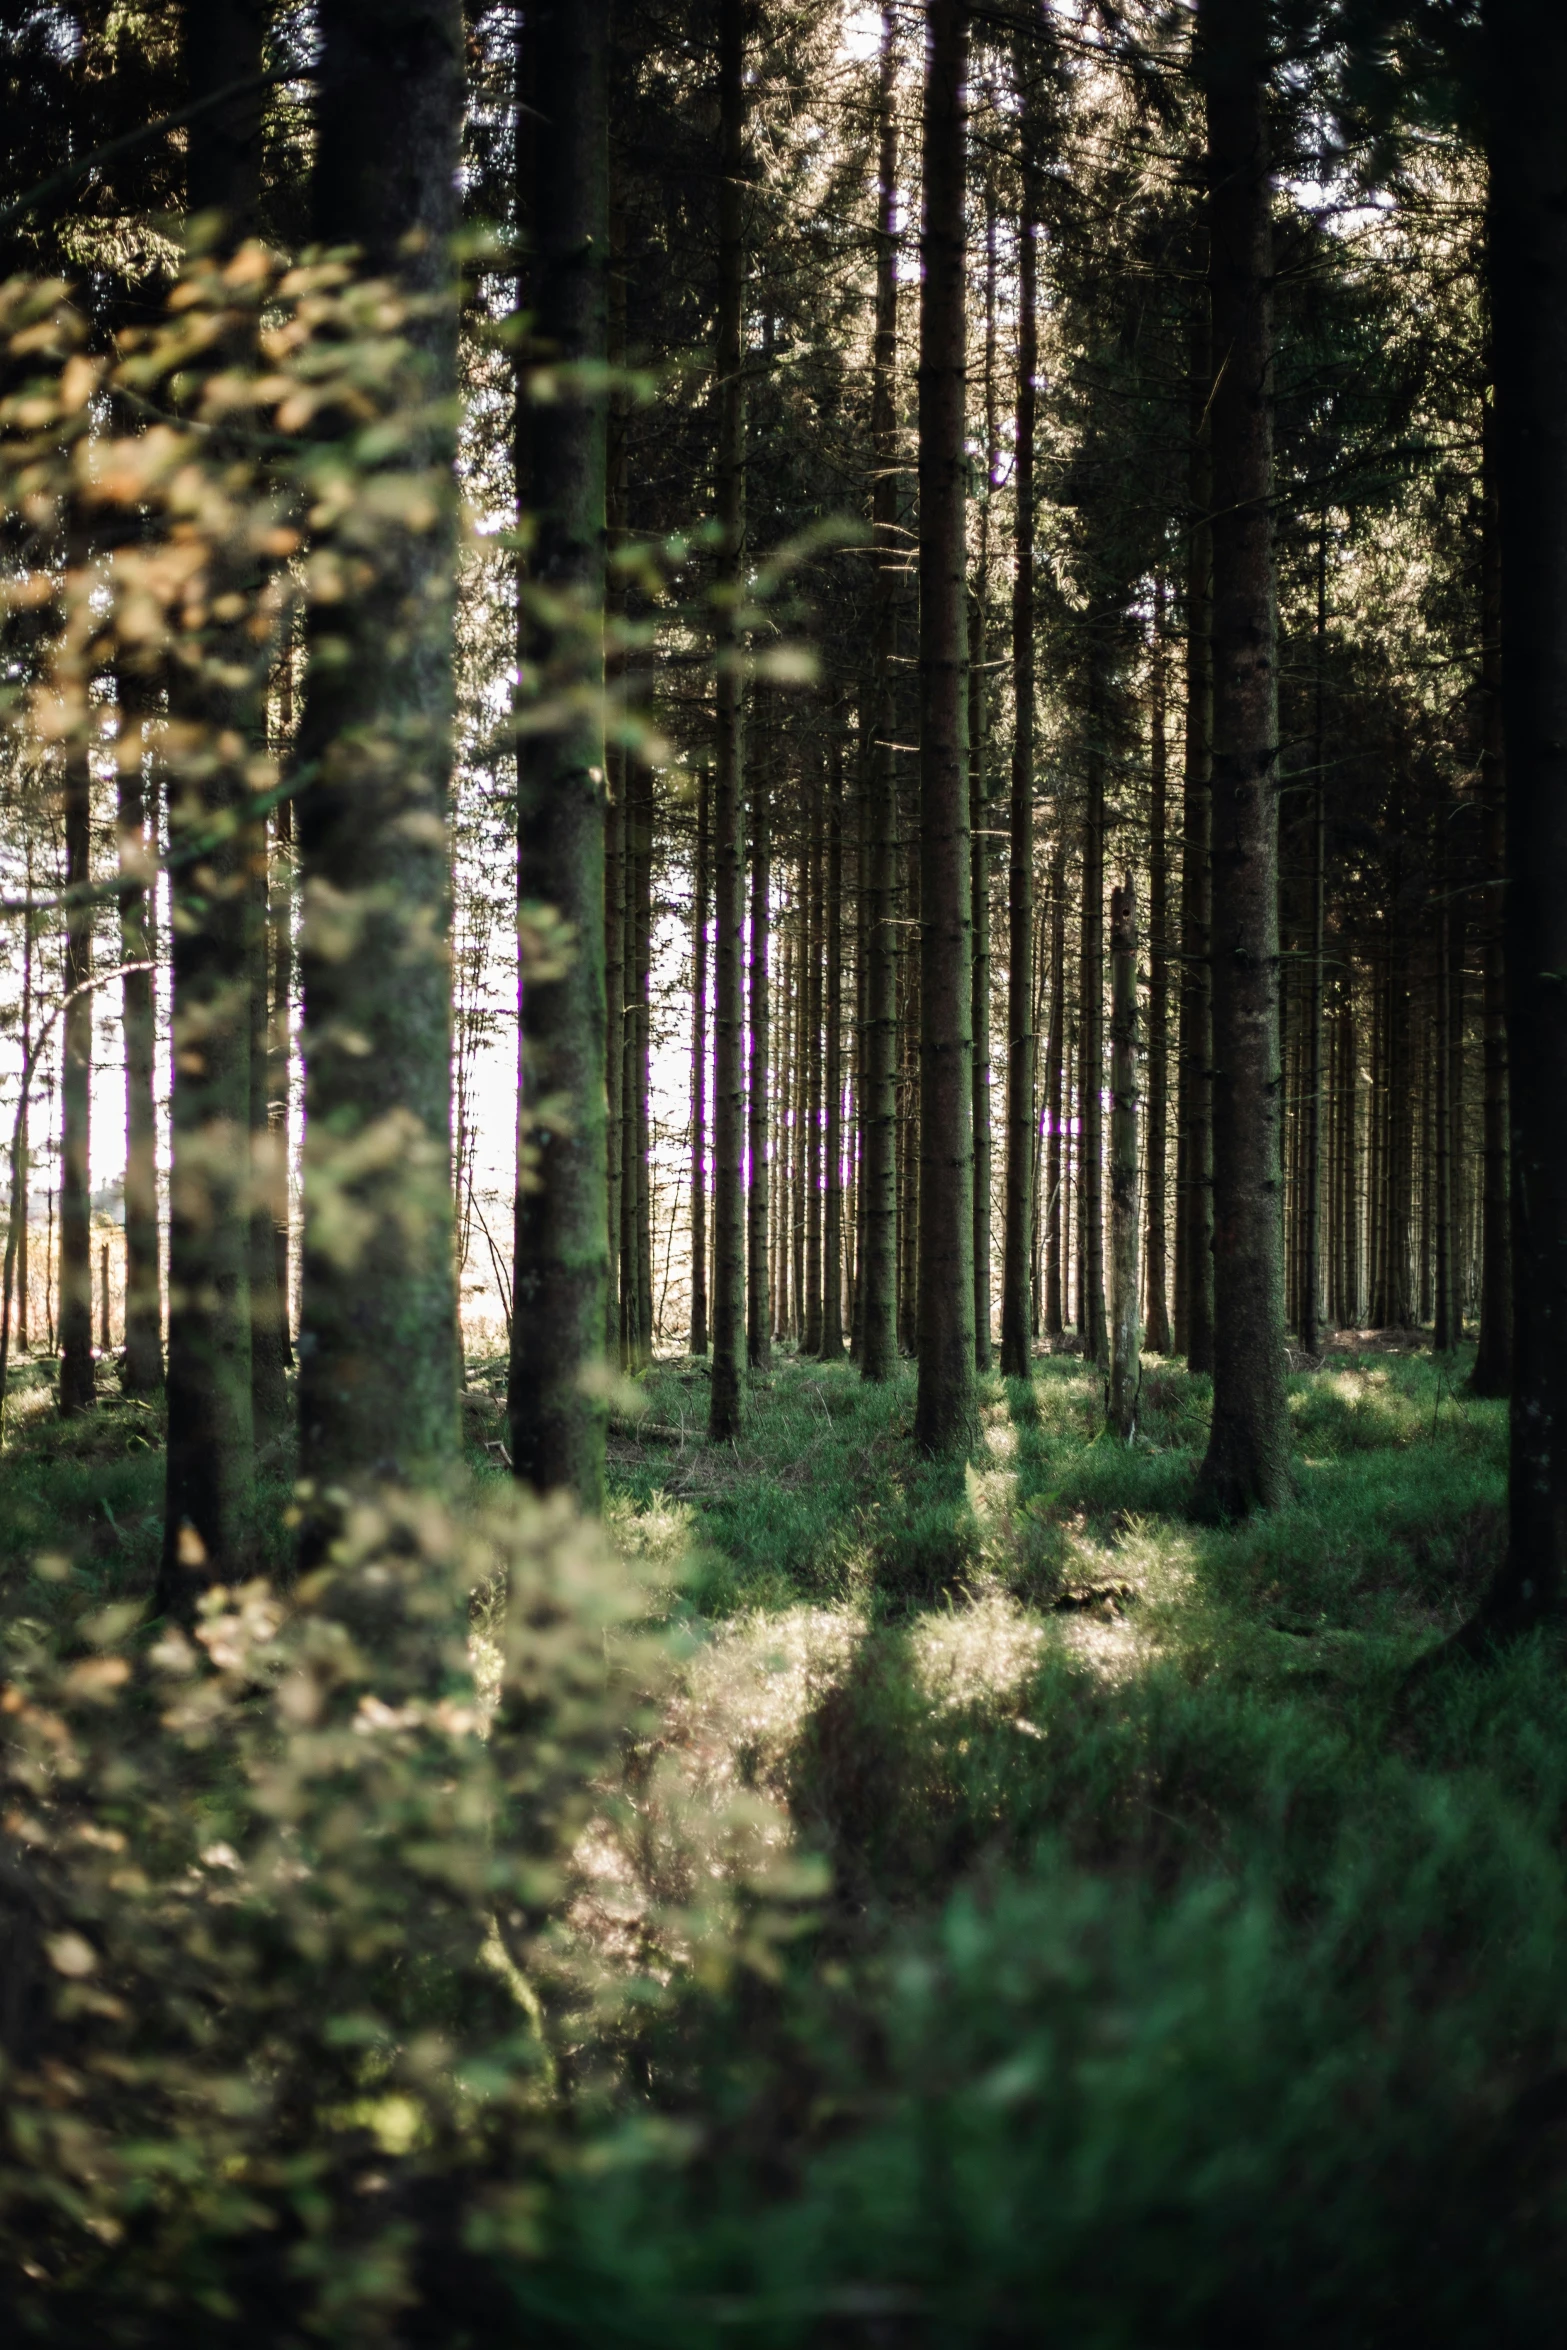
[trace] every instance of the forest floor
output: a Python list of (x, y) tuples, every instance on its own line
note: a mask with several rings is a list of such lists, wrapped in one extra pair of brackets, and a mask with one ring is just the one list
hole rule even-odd
[[(567, 2226), (573, 2304), (605, 2291), (589, 2339), (728, 2341), (725, 2294), (748, 2311), (744, 2340), (956, 2344), (1033, 2340), (1031, 2309), (1076, 2344), (1521, 2339), (1564, 2289), (1559, 2187), (1567, 2168), (1567, 1675), (1544, 1644), (1409, 1683), (1410, 1665), (1470, 1613), (1498, 1559), (1504, 1531), (1506, 1409), (1464, 1395), (1465, 1363), (1356, 1341), (1290, 1378), (1297, 1489), (1289, 1506), (1235, 1527), (1199, 1526), (1187, 1512), (1207, 1427), (1208, 1383), (1150, 1360), (1133, 1444), (1105, 1431), (1098, 1376), (1072, 1355), (1042, 1360), (1032, 1384), (982, 1381), (983, 1436), (969, 1465), (922, 1461), (910, 1445), (914, 1375), (871, 1389), (850, 1368), (780, 1355), (734, 1447), (708, 1446), (706, 1366), (662, 1359), (611, 1436), (610, 1535), (663, 1585), (686, 1648), (661, 1737), (697, 1780), (751, 1789), (818, 1873), (816, 1904), (756, 1978), (714, 1978), (654, 2029), (639, 2077), (686, 2153), (594, 2171)], [(151, 1586), (162, 1493), (156, 1414), (115, 1402), (62, 1429), (41, 1366), (24, 1367), (0, 1470), (0, 1639)], [(471, 1363), (465, 1425), (475, 1474), (498, 1474), (501, 1364)], [(281, 1477), (261, 1539), (281, 1545)]]

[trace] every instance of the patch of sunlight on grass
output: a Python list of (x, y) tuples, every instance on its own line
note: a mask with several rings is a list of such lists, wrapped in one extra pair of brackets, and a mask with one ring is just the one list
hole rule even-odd
[(1058, 1642), (1105, 1680), (1122, 1680), (1147, 1667), (1166, 1645), (1182, 1603), (1193, 1587), (1197, 1556), (1196, 1540), (1190, 1531), (1166, 1519), (1130, 1516), (1107, 1538), (1092, 1533), (1085, 1518), (1075, 1521), (1066, 1531), (1067, 1586), (1083, 1602), (1057, 1613), (1054, 1620)]
[(843, 1676), (866, 1629), (865, 1614), (852, 1606), (814, 1607), (803, 1605), (776, 1614), (757, 1611), (727, 1622), (690, 1658), (666, 1725), (666, 1737), (683, 1750), (697, 1779), (712, 1788), (770, 1779), (781, 1768), (809, 1712)]
[(675, 1498), (659, 1487), (640, 1505), (626, 1493), (612, 1494), (605, 1503), (603, 1522), (610, 1541), (620, 1555), (670, 1572), (670, 1581), (675, 1581), (694, 1541), (694, 1513), (689, 1503)]
[(938, 1711), (951, 1711), (990, 1701), (999, 1703), (1014, 1696), (1033, 1673), (1045, 1635), (1043, 1626), (1006, 1593), (991, 1590), (958, 1607), (924, 1615), (913, 1628), (910, 1644), (917, 1684)]

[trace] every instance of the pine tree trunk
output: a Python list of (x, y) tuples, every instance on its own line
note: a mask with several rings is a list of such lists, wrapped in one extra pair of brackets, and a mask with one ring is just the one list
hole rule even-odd
[[(17, 1285), (16, 1340), (18, 1356), (25, 1356), (29, 1347), (29, 1302), (28, 1297), (31, 1158), (30, 1143), (30, 1096), (26, 1094), (20, 1104), (16, 1134), (17, 1162), (12, 1170), (13, 1185), (21, 1207), (17, 1231), (16, 1281)], [(33, 982), (36, 933), (33, 914), (23, 916), (22, 996), (20, 1046), (24, 1069), (31, 1071), (34, 1053), (33, 1022)], [(29, 901), (34, 894), (34, 839), (29, 829), (24, 848), (25, 893)], [(128, 1181), (127, 1186), (127, 1225), (130, 1217)], [(132, 1295), (127, 1271), (127, 1301)], [(127, 1037), (127, 1062), (129, 1067), (130, 1049)]]
[[(607, 1212), (605, 890), (604, 617), (607, 447), (605, 391), (571, 372), (603, 365), (607, 354), (608, 148), (609, 0), (548, 0), (530, 11), (527, 32), (534, 46), (535, 176), (531, 214), (533, 347), (565, 370), (555, 399), (537, 404), (527, 419), (534, 535), (524, 596), (528, 652), (544, 691), (570, 712), (559, 725), (521, 736), (518, 763), (518, 907), (543, 903), (569, 923), (575, 942), (562, 970), (530, 975), (519, 967), (521, 1105), (534, 1165), (516, 1190), (508, 1418), (514, 1474), (540, 1491), (567, 1490), (589, 1511), (604, 1499), (604, 1418), (589, 1375), (602, 1358), (609, 1286)], [(565, 1104), (565, 1117), (529, 1118), (549, 1101)]]
[(1107, 1404), (1109, 1424), (1127, 1442), (1134, 1434), (1141, 1379), (1139, 1340), (1137, 1090), (1137, 948), (1135, 894), (1130, 875), (1111, 896), (1112, 969), (1110, 1207), (1110, 1293)]
[(1483, 1055), (1481, 1257), (1479, 1334), (1468, 1390), (1477, 1397), (1505, 1397), (1512, 1388), (1512, 1238), (1510, 1212), (1509, 1126), (1505, 940), (1506, 802), (1503, 709), (1501, 530), (1497, 510), (1497, 434), (1495, 405), (1486, 401), (1482, 421), (1482, 624), (1480, 796), (1483, 814), (1483, 857), (1487, 883), (1483, 899), (1482, 992)]
[(634, 1373), (645, 1369), (651, 1357), (652, 1325), (649, 1165), (650, 974), (653, 808), (653, 778), (646, 763), (633, 755), (626, 762), (626, 983), (625, 1056), (622, 1090), (621, 1354), (624, 1365)]
[(966, 21), (962, 0), (931, 0), (928, 17), (923, 158), (923, 264), (919, 404), (920, 573), (920, 997), (921, 1001), (917, 1444), (931, 1452), (968, 1446), (977, 1426), (974, 1348), (970, 837), (966, 770), (965, 505), (965, 203)]
[(1385, 1323), (1397, 1332), (1409, 1329), (1416, 1318), (1410, 1289), (1414, 1154), (1409, 992), (1405, 975), (1405, 945), (1400, 933), (1393, 936), (1388, 1005), (1389, 1022), (1387, 1068), (1388, 1102), (1386, 1273)]
[(248, 1261), (252, 1438), (258, 1455), (267, 1448), (275, 1472), (288, 1427), (286, 1290), (280, 1283), (277, 1229), (279, 1135), (274, 1127), (271, 1084), (275, 1066), (271, 1049), (273, 1020), (271, 930), (272, 894), (267, 821), (263, 815), (246, 827), (249, 1018), (248, 1059), (251, 1188)]
[(1447, 1029), (1447, 1148), (1449, 1161), (1450, 1277), (1449, 1314), (1453, 1346), (1460, 1344), (1464, 1336), (1466, 1284), (1463, 1237), (1466, 1213), (1464, 1174), (1464, 1125), (1465, 921), (1462, 900), (1455, 900), (1449, 907), (1447, 1001), (1443, 1008)]
[(1004, 1376), (1027, 1379), (1032, 1369), (1032, 1307), (1030, 1278), (1034, 1240), (1036, 1092), (1036, 1040), (1034, 1030), (1034, 864), (1033, 809), (1035, 746), (1035, 514), (1034, 461), (1038, 377), (1037, 192), (1033, 171), (1025, 161), (1019, 232), (1018, 350), (1014, 478), (1015, 556), (1012, 631), (1014, 721), (1009, 838), (1007, 1133), (1001, 1346), (1001, 1366)]
[(1191, 328), (1185, 745), (1183, 783), (1180, 1037), (1175, 1346), (1194, 1373), (1212, 1371), (1214, 1299), (1212, 1117), (1212, 752), (1213, 743), (1212, 334), (1206, 290), (1199, 285)]
[[(60, 1412), (70, 1417), (89, 1409), (96, 1399), (91, 1318), (90, 1139), (93, 1003), (89, 990), (93, 963), (93, 913), (90, 905), (73, 905), (66, 915), (63, 980), (67, 1002), (62, 1024), (62, 1102), (59, 1271)], [(66, 762), (64, 787), (65, 882), (67, 889), (83, 887), (91, 878), (90, 820), (91, 780), (86, 752), (73, 749)]]
[(1327, 527), (1325, 515), (1318, 531), (1317, 572), (1314, 776), (1310, 807), (1310, 938), (1305, 1005), (1305, 1064), (1302, 1110), (1303, 1181), (1300, 1200), (1302, 1236), (1298, 1330), (1302, 1352), (1314, 1358), (1319, 1348), (1320, 1259), (1322, 1170), (1323, 1012), (1325, 937), (1326, 867), (1325, 781), (1326, 757), (1325, 675), (1327, 602)]
[[(621, 1311), (621, 1228), (624, 1143), (626, 860), (625, 758), (620, 745), (606, 747), (605, 900), (604, 912), (606, 1009), (605, 1040), (606, 1106), (606, 1250), (609, 1270), (606, 1286), (606, 1348), (611, 1357), (618, 1355)], [(694, 1004), (702, 976), (699, 969), (694, 986)]]
[(693, 908), (692, 1049), (691, 1058), (692, 1139), (691, 1156), (691, 1303), (689, 1345), (692, 1357), (705, 1357), (708, 1351), (707, 1238), (707, 1055), (708, 1021), (708, 932), (710, 916), (710, 773), (705, 765), (698, 776), (698, 819)]
[(1198, 1487), (1201, 1506), (1223, 1517), (1278, 1503), (1289, 1493), (1289, 1427), (1284, 1378), (1278, 1007), (1278, 865), (1276, 609), (1269, 499), (1272, 494), (1271, 201), (1266, 128), (1267, 25), (1244, 0), (1205, 0), (1199, 22), (1207, 100), (1213, 340), (1222, 362), (1213, 395), (1213, 922), (1215, 1336), (1213, 1420)]
[(776, 1341), (785, 1342), (791, 1334), (793, 1171), (793, 1110), (795, 999), (795, 953), (793, 920), (787, 908), (781, 919), (780, 995), (774, 1008), (773, 1025), (778, 1041), (778, 1064), (774, 1201), (775, 1207), (775, 1236), (773, 1254), (776, 1282), (774, 1333)]
[(1433, 1346), (1438, 1354), (1449, 1353), (1457, 1342), (1454, 1325), (1455, 1275), (1455, 1231), (1453, 1177), (1453, 1084), (1450, 1012), (1453, 929), (1451, 906), (1448, 902), (1441, 911), (1437, 995), (1434, 1024), (1435, 1076), (1433, 1113), (1434, 1183), (1434, 1244), (1435, 1262)]
[(710, 1439), (729, 1442), (740, 1433), (745, 1322), (745, 1249), (743, 1185), (744, 1103), (742, 972), (743, 870), (742, 839), (742, 683), (734, 615), (742, 575), (745, 465), (745, 405), (742, 369), (746, 259), (743, 238), (742, 187), (745, 111), (743, 0), (718, 0), (718, 73), (720, 101), (716, 503), (721, 542), (717, 584), (725, 605), (721, 614), (715, 745), (715, 1258)]
[(989, 1371), (992, 1351), (992, 1221), (991, 914), (990, 763), (988, 637), (990, 581), (990, 514), (997, 459), (996, 357), (997, 351), (998, 211), (993, 173), (986, 175), (985, 191), (984, 493), (979, 511), (979, 554), (969, 606), (969, 774), (973, 956), (972, 988), (974, 1179), (973, 1183), (976, 1370)]
[(1044, 1336), (1053, 1349), (1064, 1338), (1063, 1235), (1065, 1224), (1064, 1178), (1069, 1161), (1065, 1148), (1063, 1090), (1065, 1027), (1065, 929), (1066, 853), (1064, 839), (1058, 838), (1052, 861), (1050, 878), (1051, 914), (1049, 984), (1049, 1019), (1045, 1081), (1047, 1135), (1045, 1222), (1046, 1226)]
[[(127, 969), (122, 984), (126, 1119), (125, 1226), (126, 1238), (125, 1341), (121, 1383), (126, 1395), (151, 1396), (163, 1385), (161, 1258), (157, 1180), (156, 1003), (153, 971)], [(149, 871), (156, 856), (156, 785), (149, 794), (149, 759), (122, 760), (117, 779), (121, 866)], [(150, 890), (143, 886), (123, 895), (120, 902), (120, 962), (126, 966), (153, 962), (155, 910)], [(122, 728), (141, 730), (152, 717), (156, 698), (148, 681), (127, 667), (121, 672)], [(19, 1335), (25, 1346), (25, 1256), (21, 1267), (23, 1314)]]
[(843, 1131), (842, 1109), (843, 849), (841, 748), (835, 748), (832, 796), (828, 816), (824, 948), (825, 970), (825, 1079), (822, 1358), (831, 1362), (843, 1356)]
[(792, 1099), (792, 1218), (790, 1235), (793, 1291), (791, 1329), (797, 1347), (804, 1348), (808, 1312), (807, 1242), (809, 1174), (808, 1117), (810, 1100), (808, 1014), (809, 994), (809, 859), (803, 847), (796, 868), (793, 1034), (794, 1081)]
[(900, 1351), (908, 1357), (917, 1353), (920, 1237), (920, 1147), (922, 1106), (920, 1088), (922, 942), (920, 880), (920, 829), (917, 813), (904, 812), (899, 974), (901, 1012), (898, 1033), (899, 1050), (898, 1331)]
[(1167, 751), (1164, 641), (1166, 598), (1163, 578), (1156, 581), (1152, 648), (1149, 961), (1147, 1160), (1146, 1346), (1150, 1352), (1165, 1356), (1171, 1352), (1166, 1245), (1166, 1169), (1168, 1106), (1168, 913)]
[(822, 1146), (823, 1074), (822, 1058), (823, 996), (824, 870), (823, 795), (819, 776), (813, 776), (807, 788), (809, 843), (804, 913), (806, 928), (807, 952), (803, 989), (805, 1021), (804, 1079), (805, 1145), (804, 1176), (806, 1214), (804, 1311), (801, 1344), (805, 1354), (820, 1355), (823, 1329), (823, 1150)]
[[(606, 1025), (606, 1247), (605, 1354), (625, 1364), (625, 1184), (629, 1107), (626, 1096), (631, 830), (629, 804), (629, 763), (625, 743), (611, 739), (606, 744), (605, 889)], [(612, 557), (623, 543), (626, 514), (626, 474), (629, 406), (624, 394), (612, 390), (607, 417), (605, 502), (606, 554)], [(610, 203), (610, 260), (606, 305), (606, 347), (610, 370), (624, 367), (626, 342), (626, 273), (623, 265), (624, 219), (612, 179)], [(626, 657), (614, 640), (624, 623), (626, 592), (611, 568), (606, 575), (605, 614), (610, 641), (606, 648), (606, 679), (614, 696), (620, 693)], [(519, 87), (519, 123), (532, 120), (531, 91)], [(531, 45), (523, 37), (518, 59), (532, 61)], [(696, 1309), (696, 1275), (693, 1271), (693, 1317)]]
[(872, 637), (873, 727), (868, 759), (869, 884), (865, 923), (867, 962), (864, 1074), (860, 1094), (864, 1251), (861, 1304), (861, 1371), (866, 1380), (885, 1381), (897, 1368), (897, 993), (898, 937), (896, 926), (897, 831), (895, 770), (898, 532), (896, 397), (898, 164), (895, 98), (896, 18), (889, 4), (883, 14), (878, 102), (878, 194), (875, 327), (871, 423), (873, 462), (872, 512), (874, 561)]
[(268, 1115), (272, 1143), (268, 1168), (274, 1263), (284, 1363), (291, 1368), (296, 1360), (291, 1339), (290, 1156), (295, 953), (294, 934), (294, 816), (292, 800), (283, 800), (277, 808), (274, 826), (274, 857), (269, 919), (271, 1015), (268, 1037)]
[[(165, 1614), (190, 1616), (199, 1589), (240, 1569), (251, 1539), (255, 1419), (252, 1274), (259, 1271), (264, 1328), (259, 1380), (267, 1442), (281, 1436), (286, 1409), (270, 1220), (253, 1200), (258, 1160), (264, 1156), (265, 1072), (252, 1066), (266, 1023), (264, 836), (248, 813), (247, 753), (264, 739), (265, 655), (240, 626), (209, 625), (204, 673), (170, 680), (171, 717), (201, 731), (200, 749), (169, 764), (172, 1066), (165, 1525), (155, 1606)], [(196, 116), (187, 137), (187, 199), (192, 215), (221, 218), (220, 247), (237, 245), (254, 227), (259, 191), (260, 99), (256, 91)], [(182, 58), (188, 90), (207, 98), (260, 71), (264, 12), (252, 0), (183, 10)], [(214, 550), (206, 590), (212, 609), (255, 588), (247, 570)], [(215, 832), (220, 843), (195, 866), (189, 845)]]
[(765, 1373), (771, 1363), (771, 1329), (769, 1289), (769, 1132), (768, 1061), (770, 1049), (769, 984), (771, 867), (769, 791), (761, 759), (753, 766), (751, 901), (749, 978), (750, 1048), (749, 1144), (750, 1180), (747, 1213), (747, 1347), (751, 1370)]
[(1090, 652), (1080, 958), (1079, 1005), (1080, 1105), (1079, 1111), (1080, 1325), (1086, 1355), (1103, 1370), (1109, 1366), (1105, 1309), (1103, 1185), (1104, 995), (1104, 899), (1106, 723), (1103, 652), (1096, 640)]
[(1489, 21), (1492, 81), (1490, 279), (1494, 325), (1502, 616), (1506, 834), (1505, 952), (1513, 1234), (1513, 1363), (1508, 1555), (1483, 1611), (1487, 1629), (1507, 1632), (1559, 1615), (1567, 1598), (1567, 969), (1567, 413), (1567, 39), (1567, 21), (1543, 0), (1493, 0)]
[[(322, 607), (315, 629), (298, 759), (312, 779), (296, 811), (305, 902), (335, 893), (362, 914), (353, 955), (339, 956), (307, 929), (301, 948), (306, 1046), (306, 1199), (299, 1404), (302, 1470), (320, 1494), (377, 1479), (443, 1478), (457, 1456), (457, 1315), (452, 1238), (448, 809), (452, 740), (455, 466), (450, 430), (434, 423), (409, 460), (441, 490), (441, 519), (427, 531), (388, 532), (372, 585), (349, 605)], [(322, 75), (316, 169), (316, 231), (327, 246), (359, 245), (369, 269), (394, 275), (425, 308), (409, 329), (435, 400), (455, 399), (457, 293), (451, 258), (463, 92), (463, 33), (457, 0), (320, 0)], [(340, 1189), (368, 1235), (350, 1255), (341, 1245)], [(306, 1532), (305, 1555), (317, 1552), (327, 1527), (317, 1515)]]

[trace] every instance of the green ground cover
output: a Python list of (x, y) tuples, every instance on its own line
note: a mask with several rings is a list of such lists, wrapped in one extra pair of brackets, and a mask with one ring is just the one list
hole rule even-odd
[[(985, 1383), (983, 1439), (969, 1465), (920, 1462), (908, 1446), (913, 1380), (868, 1391), (850, 1368), (780, 1359), (736, 1448), (707, 1447), (703, 1367), (663, 1361), (612, 1435), (611, 1538), (645, 1578), (676, 1661), (616, 1797), (635, 1863), (576, 1922), (608, 1980), (678, 1875), (684, 1943), (650, 1971), (651, 1993), (579, 2011), (562, 2050), (574, 2119), (548, 2132), (526, 2239), (482, 2230), (440, 2330), (408, 2340), (672, 2344), (1081, 2345), (1538, 2341), (1559, 2329), (1567, 2212), (1567, 1701), (1559, 1651), (1539, 1643), (1409, 1684), (1410, 1664), (1472, 1610), (1502, 1541), (1506, 1410), (1464, 1398), (1461, 1366), (1367, 1347), (1293, 1378), (1298, 1490), (1290, 1507), (1237, 1528), (1197, 1526), (1186, 1513), (1207, 1417), (1204, 1383), (1153, 1363), (1133, 1446), (1104, 1433), (1096, 1380), (1072, 1357), (1043, 1362), (1033, 1385)], [(39, 1399), (0, 1458), (0, 1566), (13, 1645), (148, 1584), (161, 1461), (145, 1416), (110, 1408), (65, 1442)], [(475, 1365), (467, 1421), (475, 1476), (497, 1491), (495, 1367)], [(700, 1884), (729, 1875), (735, 1898), (700, 1924)], [(404, 2339), (367, 2315), (343, 2339)], [(770, 1895), (758, 1851), (795, 1871)]]

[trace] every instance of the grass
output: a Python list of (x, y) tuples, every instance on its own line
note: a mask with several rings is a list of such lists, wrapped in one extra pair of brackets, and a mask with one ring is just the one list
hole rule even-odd
[[(1567, 2234), (1567, 1680), (1542, 1641), (1407, 1690), (1408, 1666), (1471, 1611), (1501, 1552), (1507, 1412), (1463, 1398), (1451, 1364), (1367, 1350), (1291, 1378), (1297, 1489), (1287, 1508), (1223, 1529), (1188, 1516), (1210, 1398), (1178, 1364), (1149, 1363), (1134, 1444), (1105, 1432), (1096, 1378), (1074, 1357), (1042, 1361), (1032, 1383), (982, 1382), (982, 1437), (969, 1464), (924, 1462), (911, 1451), (912, 1376), (869, 1389), (851, 1368), (780, 1356), (735, 1446), (707, 1446), (705, 1367), (665, 1360), (642, 1381), (644, 1416), (611, 1432), (611, 1537), (654, 1567), (686, 1629), (686, 1659), (654, 1748), (698, 1812), (723, 1790), (754, 1790), (758, 1832), (817, 1862), (816, 1905), (733, 1960), (702, 1960), (597, 2060), (594, 2119), (556, 2169), (548, 2224), (531, 2256), (495, 2255), (523, 2331), (564, 2343), (1000, 2346), (1057, 2338), (1095, 2350), (1234, 2343), (1487, 2345), (1555, 2338)], [(41, 1397), (19, 1413), (0, 1465), (0, 1576), (11, 1621), (68, 1618), (151, 1580), (161, 1468), (147, 1417), (117, 1406), (62, 1432)], [(493, 1366), (474, 1365), (465, 1430), (475, 1474), (495, 1474)]]

